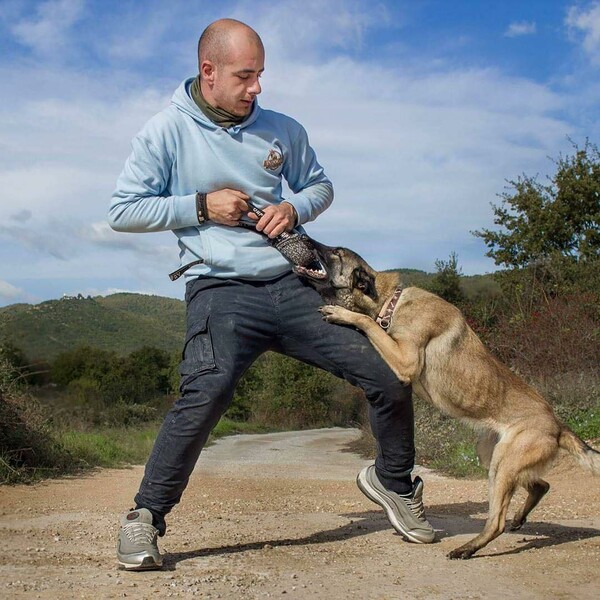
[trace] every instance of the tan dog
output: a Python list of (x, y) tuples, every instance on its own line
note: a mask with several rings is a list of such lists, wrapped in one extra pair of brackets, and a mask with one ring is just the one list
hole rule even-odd
[[(345, 248), (330, 248), (309, 240), (321, 265), (321, 269), (295, 268), (296, 272), (310, 280), (326, 300), (334, 304), (322, 307), (321, 311), (328, 322), (354, 326), (363, 331), (400, 380), (411, 383), (419, 397), (428, 400), (445, 413), (466, 422), (482, 432), (477, 448), (481, 463), (489, 470), (489, 514), (483, 533), (448, 554), (449, 558), (467, 559), (504, 531), (508, 506), (517, 486), (525, 487), (529, 495), (512, 521), (511, 529), (518, 529), (525, 523), (527, 516), (549, 489), (549, 484), (540, 477), (560, 449), (569, 451), (583, 466), (600, 475), (600, 453), (588, 446), (557, 419), (548, 403), (531, 387), (491, 355), (468, 325), (458, 309), (434, 294), (415, 287), (403, 288), (390, 315), (383, 314), (399, 285), (399, 274), (375, 272), (360, 256)], [(375, 320), (383, 315), (390, 322), (387, 332)]]

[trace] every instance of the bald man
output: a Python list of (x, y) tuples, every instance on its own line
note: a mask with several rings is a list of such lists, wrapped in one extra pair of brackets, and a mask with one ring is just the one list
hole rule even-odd
[[(133, 508), (122, 517), (117, 550), (118, 562), (128, 570), (157, 569), (163, 564), (156, 540), (166, 532), (165, 517), (179, 501), (209, 434), (231, 402), (237, 381), (259, 356), (270, 349), (325, 369), (363, 388), (369, 403), (369, 416), (379, 449), (375, 463), (360, 473), (362, 490), (384, 508), (394, 528), (413, 542), (430, 543), (435, 535), (423, 512), (421, 479), (410, 477), (414, 462), (413, 417), (411, 389), (402, 385), (360, 332), (324, 322), (317, 308), (323, 303), (317, 293), (292, 273), (290, 264), (267, 240), (315, 219), (333, 202), (333, 188), (310, 145), (304, 128), (292, 118), (258, 106), (264, 62), (264, 48), (258, 33), (239, 21), (224, 19), (207, 26), (198, 43), (199, 76), (185, 80), (175, 92), (170, 105), (150, 120), (133, 140), (132, 151), (119, 178), (109, 211), (109, 223), (115, 230), (130, 232), (172, 231), (178, 239), (182, 265), (177, 274), (186, 273), (187, 330), (182, 358), (180, 396), (166, 417), (155, 442)], [(282, 184), (284, 178), (292, 192), (284, 198)], [(249, 202), (263, 211), (259, 218), (250, 209)]]

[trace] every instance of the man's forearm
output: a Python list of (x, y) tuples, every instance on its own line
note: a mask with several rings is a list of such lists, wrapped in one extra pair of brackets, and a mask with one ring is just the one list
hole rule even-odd
[(290, 197), (285, 199), (294, 207), (298, 216), (297, 224), (300, 225), (314, 220), (331, 205), (334, 197), (333, 187), (330, 181), (326, 181), (317, 183), (307, 187)]

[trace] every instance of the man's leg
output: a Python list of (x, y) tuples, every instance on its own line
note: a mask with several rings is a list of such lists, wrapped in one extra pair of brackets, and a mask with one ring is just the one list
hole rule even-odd
[(373, 432), (378, 444), (377, 473), (388, 488), (401, 494), (413, 489), (410, 475), (414, 465), (414, 420), (411, 387), (402, 384), (363, 334), (352, 328), (326, 323), (317, 310), (324, 302), (316, 292), (293, 274), (272, 285), (280, 289), (279, 311), (281, 322), (281, 342), (284, 353), (324, 369), (364, 389), (369, 405), (369, 418)]
[(383, 507), (393, 527), (411, 541), (429, 544), (434, 538), (434, 530), (425, 518), (422, 499), (423, 484), (419, 477), (413, 482), (410, 475), (414, 464), (414, 420), (411, 388), (402, 384), (363, 334), (352, 328), (337, 326), (325, 322), (317, 309), (324, 303), (316, 292), (291, 275), (272, 285), (279, 288), (277, 295), (280, 320), (280, 338), (283, 351), (289, 355), (327, 370), (362, 388), (369, 402), (369, 418), (379, 448), (375, 464), (362, 470), (357, 479), (358, 486), (369, 498)]
[[(135, 499), (137, 509), (148, 509), (153, 517), (153, 524), (162, 536), (166, 529), (164, 517), (179, 501), (199, 456), (212, 430), (231, 402), (236, 384), (255, 359), (273, 344), (275, 328), (272, 306), (263, 286), (213, 278), (203, 278), (189, 283), (186, 290), (187, 310), (187, 331), (182, 361), (180, 365), (181, 381), (180, 396), (166, 416), (146, 465), (145, 474)], [(126, 555), (121, 562), (126, 563)]]

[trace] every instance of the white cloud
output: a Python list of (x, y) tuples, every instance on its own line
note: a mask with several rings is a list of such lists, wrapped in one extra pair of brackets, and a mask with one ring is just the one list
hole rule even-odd
[(21, 20), (12, 27), (12, 32), (19, 41), (39, 54), (54, 54), (67, 44), (67, 35), (70, 29), (79, 19), (83, 12), (83, 0), (49, 0), (38, 5), (35, 17)]
[(576, 38), (581, 39), (581, 43), (584, 50), (594, 64), (600, 64), (600, 2), (594, 2), (586, 7), (578, 6), (573, 6), (567, 11), (566, 23)]
[(504, 34), (507, 37), (518, 37), (528, 35), (535, 34), (537, 29), (535, 22), (520, 21), (522, 22), (514, 22), (510, 24)]
[(16, 287), (6, 281), (0, 280), (0, 299), (9, 303), (13, 302), (22, 297), (26, 293), (21, 289)]
[(10, 220), (18, 222), (25, 222), (30, 220), (33, 216), (31, 210), (23, 209), (10, 215)]
[[(278, 57), (293, 58), (295, 62), (301, 56), (305, 59), (316, 55), (326, 49), (338, 49), (354, 54), (362, 50), (366, 32), (375, 26), (384, 27), (389, 23), (388, 11), (382, 2), (363, 3), (356, 0), (329, 0), (325, 6), (321, 0), (289, 0), (285, 2), (259, 2), (244, 0), (238, 4), (233, 16), (253, 26), (260, 34), (267, 48), (276, 52)], [(315, 18), (320, 14), (325, 18)], [(268, 62), (275, 57), (269, 56)]]
[[(547, 158), (569, 147), (565, 136), (582, 137), (577, 120), (567, 121), (562, 115), (573, 103), (567, 95), (546, 85), (506, 74), (494, 68), (472, 68), (412, 58), (408, 61), (379, 61), (360, 51), (375, 28), (395, 27), (380, 4), (335, 0), (328, 4), (328, 18), (314, 19), (312, 8), (322, 10), (322, 3), (312, 0), (307, 5), (296, 0), (282, 3), (242, 1), (231, 13), (255, 26), (265, 39), (267, 57), (261, 106), (290, 114), (304, 124), (324, 166), (335, 183), (335, 205), (308, 229), (317, 238), (354, 247), (378, 268), (405, 266), (432, 269), (434, 260), (457, 250), (465, 274), (493, 269), (493, 263), (483, 257), (484, 249), (468, 232), (493, 224), (490, 204), (503, 189), (506, 179), (553, 169)], [(5, 192), (0, 207), (1, 233), (28, 258), (22, 261), (8, 261), (6, 277), (25, 288), (20, 279), (60, 280), (59, 296), (66, 289), (100, 289), (132, 287), (172, 295), (177, 288), (165, 276), (178, 265), (178, 247), (173, 234), (121, 234), (111, 231), (105, 221), (110, 195), (129, 150), (130, 139), (149, 117), (166, 105), (177, 84), (181, 64), (195, 65), (198, 12), (189, 17), (193, 24), (181, 29), (179, 47), (162, 47), (161, 36), (174, 28), (181, 11), (190, 5), (174, 3), (173, 12), (160, 13), (165, 22), (156, 30), (158, 38), (144, 38), (137, 58), (154, 57), (162, 62), (182, 58), (169, 79), (147, 78), (147, 70), (54, 68), (47, 65), (0, 65), (0, 188)], [(127, 67), (126, 50), (117, 50), (111, 60), (122, 59)], [(72, 288), (64, 282), (75, 280)]]

